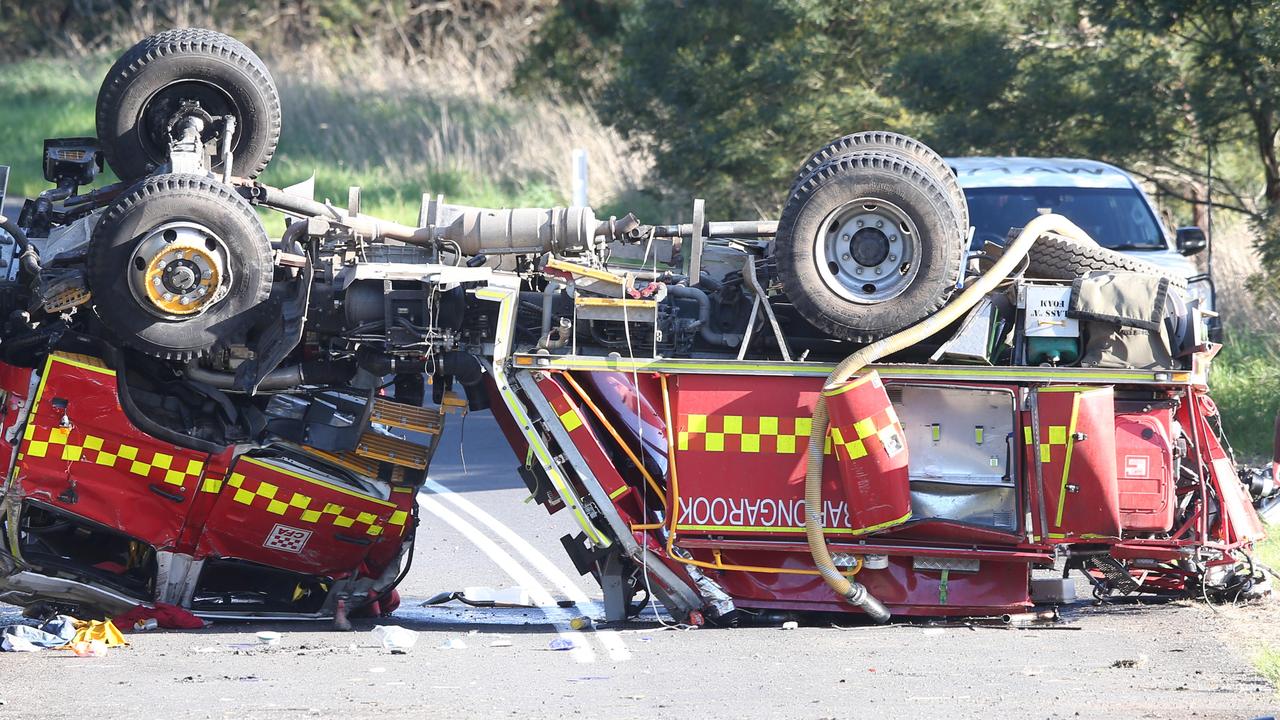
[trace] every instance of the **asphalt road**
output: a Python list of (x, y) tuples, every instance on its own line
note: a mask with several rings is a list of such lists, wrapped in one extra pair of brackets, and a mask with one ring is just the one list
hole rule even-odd
[[(0, 718), (274, 718), (565, 717), (608, 718), (722, 717), (1177, 718), (1251, 718), (1280, 712), (1280, 696), (1247, 664), (1248, 641), (1238, 636), (1259, 627), (1280, 628), (1280, 607), (1212, 610), (1193, 603), (1097, 608), (1079, 604), (1063, 612), (1073, 630), (968, 629), (902, 625), (841, 629), (825, 626), (679, 630), (651, 621), (582, 633), (566, 628), (570, 609), (479, 610), (453, 604), (421, 608), (423, 598), (469, 586), (522, 587), (537, 599), (571, 599), (599, 618), (599, 590), (589, 578), (578, 578), (557, 542), (573, 521), (524, 502), (528, 493), (512, 470), (517, 462), (486, 412), (459, 422), (452, 416), (433, 469), (434, 488), (423, 494), (420, 539), (412, 571), (402, 587), (406, 602), (388, 622), (420, 633), (410, 654), (393, 655), (380, 648), (370, 631), (375, 622), (359, 621), (355, 633), (338, 633), (321, 624), (273, 624), (284, 636), (278, 647), (257, 646), (254, 635), (263, 625), (219, 624), (201, 631), (134, 634), (130, 646), (98, 659), (81, 659), (56, 650), (33, 655), (0, 654)], [(557, 639), (572, 639), (574, 650), (550, 650)]]

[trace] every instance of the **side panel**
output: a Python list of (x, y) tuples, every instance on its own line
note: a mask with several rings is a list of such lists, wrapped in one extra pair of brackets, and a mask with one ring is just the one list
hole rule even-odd
[[(670, 384), (680, 494), (675, 499), (676, 530), (687, 535), (762, 535), (782, 539), (803, 537), (805, 516), (804, 485), (805, 453), (820, 382), (810, 379), (782, 377), (760, 377), (676, 375)], [(834, 465), (828, 436), (824, 466), (823, 519), (829, 537), (846, 537), (854, 534), (842, 484)]]
[(163, 550), (175, 545), (209, 457), (205, 454), (168, 444), (142, 432), (130, 422), (118, 403), (116, 374), (95, 359), (81, 356), (50, 355), (24, 432), (17, 465), (17, 479), (25, 496), (118, 530)]
[[(1043, 486), (1043, 498), (1033, 497), (1033, 516), (1038, 535), (1055, 542), (1066, 542), (1120, 537), (1121, 524), (1116, 466), (1114, 401), (1111, 388), (1050, 387), (1036, 391), (1033, 398), (1038, 404), (1040, 453), (1036, 454), (1030, 412), (1025, 416), (1024, 437), (1027, 474), (1034, 487), (1035, 467), (1039, 462)], [(1048, 527), (1040, 527), (1041, 507)]]
[(336, 477), (278, 458), (238, 457), (225, 481), (207, 480), (204, 490), (218, 493), (218, 498), (206, 522), (197, 547), (197, 557), (209, 556), (247, 560), (301, 573), (344, 578), (358, 570), (375, 543), (386, 532), (402, 533), (409, 513), (389, 500), (340, 483)]

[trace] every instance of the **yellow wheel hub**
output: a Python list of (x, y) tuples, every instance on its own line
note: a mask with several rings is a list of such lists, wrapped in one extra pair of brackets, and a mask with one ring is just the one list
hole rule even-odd
[(129, 283), (136, 298), (152, 313), (162, 317), (183, 317), (201, 313), (223, 298), (229, 279), (226, 272), (225, 247), (217, 237), (201, 225), (173, 224), (153, 231), (138, 245), (131, 260)]

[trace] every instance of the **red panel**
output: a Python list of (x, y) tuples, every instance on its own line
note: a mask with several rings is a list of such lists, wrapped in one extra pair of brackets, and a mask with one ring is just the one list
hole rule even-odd
[(1175, 514), (1172, 444), (1170, 437), (1172, 410), (1166, 406), (1142, 411), (1116, 413), (1116, 460), (1119, 488), (1119, 501), (1123, 529), (1135, 531), (1158, 532), (1171, 530)]
[(164, 550), (174, 547), (209, 455), (162, 442), (134, 427), (119, 406), (115, 374), (91, 357), (51, 355), (34, 403), (34, 412), (25, 429), (18, 464), (18, 475), (24, 497), (35, 499), (117, 530)]
[[(619, 448), (617, 460), (609, 456), (593, 427), (596, 421), (588, 408), (579, 407), (575, 397), (571, 396), (561, 383), (549, 375), (544, 374), (536, 378), (536, 383), (572, 439), (575, 447), (587, 463), (596, 479), (617, 508), (626, 522), (634, 524), (641, 515), (641, 503), (638, 495), (620, 474), (617, 468), (618, 463), (630, 464)], [(617, 445), (610, 437), (610, 446)]]
[(197, 548), (197, 555), (242, 559), (307, 574), (342, 578), (356, 572), (382, 534), (402, 532), (404, 524), (398, 504), (354, 490), (321, 473), (278, 465), (278, 461), (240, 456), (225, 481), (210, 489), (218, 492), (218, 499), (208, 518)]
[[(802, 537), (805, 514), (804, 485), (805, 457), (813, 409), (822, 382), (816, 379), (773, 376), (750, 377), (744, 376), (681, 375), (672, 377), (671, 388), (679, 493), (676, 528), (684, 535), (752, 535), (772, 537)], [(833, 539), (853, 535), (850, 514), (838, 473), (828, 452), (824, 466), (824, 524)]]
[[(936, 616), (997, 614), (1020, 611), (1029, 605), (1029, 565), (1018, 562), (981, 562), (976, 573), (948, 571), (944, 582), (942, 571), (914, 571), (911, 557), (891, 557), (885, 570), (862, 570), (855, 578), (896, 614)], [(713, 576), (741, 607), (845, 612), (858, 613), (857, 609), (835, 597), (821, 578), (814, 575), (782, 574), (778, 573), (712, 572)], [(798, 554), (782, 557), (775, 553), (737, 553), (725, 551), (722, 555), (724, 562), (802, 568), (813, 567), (810, 558)]]
[[(1037, 533), (1055, 542), (1118, 538), (1120, 533), (1119, 487), (1116, 476), (1115, 425), (1113, 391), (1110, 387), (1088, 389), (1063, 387), (1038, 390), (1044, 511), (1048, 525), (1047, 531), (1040, 527), (1039, 500), (1033, 496), (1033, 516)], [(1030, 414), (1026, 413), (1023, 421), (1028, 421), (1023, 437), (1026, 450), (1026, 474), (1034, 494), (1036, 456), (1031, 441)]]

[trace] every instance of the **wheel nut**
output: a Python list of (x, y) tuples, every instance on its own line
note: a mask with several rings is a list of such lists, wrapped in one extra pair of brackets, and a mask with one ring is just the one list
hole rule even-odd
[(851, 258), (850, 254), (846, 253), (845, 253), (840, 257), (845, 261), (849, 261)]
[(888, 259), (889, 259), (889, 261), (893, 262), (897, 260), (897, 256), (895, 255), (890, 255)]
[(859, 219), (856, 223), (857, 228), (858, 227), (863, 227), (864, 225), (864, 221), (860, 220)]
[(844, 233), (843, 235), (842, 233), (840, 240), (843, 242), (847, 242), (849, 241), (851, 237), (848, 233)]
[(898, 239), (898, 235), (890, 235), (889, 239), (891, 243), (892, 242), (896, 242)]
[(882, 228), (884, 224), (883, 220), (877, 220), (876, 223), (876, 227), (878, 228)]
[(877, 267), (875, 270), (875, 274), (877, 275), (881, 275), (882, 273), (882, 269)]
[(855, 269), (855, 274), (859, 276), (863, 274), (863, 269), (860, 267), (856, 268)]

